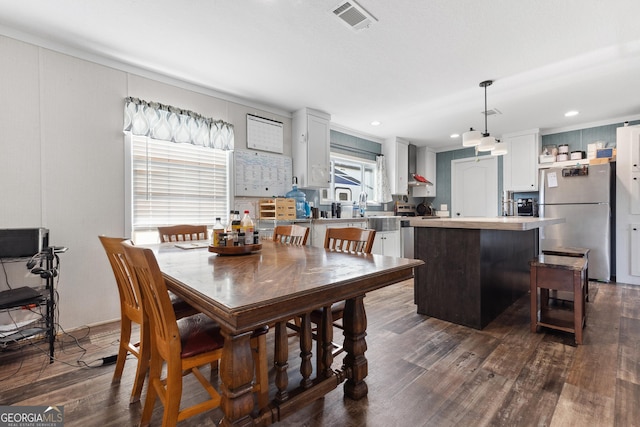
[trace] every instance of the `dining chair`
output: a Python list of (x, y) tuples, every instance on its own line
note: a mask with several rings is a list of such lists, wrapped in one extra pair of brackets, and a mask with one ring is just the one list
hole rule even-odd
[(302, 246), (306, 245), (309, 233), (309, 228), (294, 224), (292, 225), (280, 225), (275, 227), (273, 234), (273, 241), (275, 241), (287, 244), (298, 246)]
[(174, 226), (158, 227), (158, 231), (160, 236), (160, 240), (162, 243), (169, 242), (190, 241), (195, 240), (206, 240), (208, 237), (207, 225), (176, 225)]
[[(220, 405), (221, 397), (214, 387), (204, 376), (199, 368), (209, 364), (213, 370), (218, 364), (223, 354), (224, 341), (219, 325), (203, 313), (178, 320), (171, 308), (169, 293), (155, 257), (151, 249), (133, 246), (130, 242), (123, 242), (124, 252), (131, 271), (132, 282), (136, 283), (142, 292), (144, 306), (149, 318), (150, 332), (150, 355), (149, 380), (140, 425), (149, 426), (156, 400), (159, 397), (164, 407), (162, 426), (174, 426), (178, 422), (200, 413), (216, 408)], [(258, 400), (260, 407), (266, 406), (268, 387), (266, 369), (266, 356), (260, 358), (255, 354), (266, 355), (266, 328), (254, 333), (251, 339), (254, 360), (259, 358), (262, 365), (256, 365), (256, 385), (253, 390), (258, 392)], [(182, 395), (182, 377), (192, 373), (209, 395), (209, 399), (184, 408), (180, 407)], [(163, 366), (166, 362), (166, 367), (163, 379)]]
[[(133, 355), (138, 361), (130, 402), (134, 403), (139, 401), (150, 359), (148, 322), (143, 308), (141, 291), (138, 287), (136, 282), (131, 280), (131, 271), (126, 261), (122, 244), (121, 243), (127, 239), (116, 237), (99, 236), (114, 274), (120, 298), (121, 320), (120, 343), (112, 383), (120, 382), (128, 353)], [(195, 314), (197, 310), (181, 299), (173, 295), (171, 303), (176, 317), (180, 318)], [(139, 324), (139, 342), (131, 343), (132, 323)]]
[[(327, 228), (325, 235), (324, 247), (327, 249), (355, 254), (370, 254), (373, 246), (376, 231), (372, 229), (367, 229), (355, 227), (346, 227), (342, 228)], [(316, 325), (316, 332), (315, 337), (320, 343), (320, 337), (324, 337), (323, 324), (322, 319), (324, 310), (330, 310), (333, 327), (334, 326), (343, 330), (342, 324), (335, 322), (342, 319), (344, 315), (345, 301), (340, 301), (322, 309), (316, 309), (311, 312), (311, 322)], [(333, 356), (339, 354), (342, 350), (342, 346), (336, 343), (331, 343), (333, 348)], [(318, 350), (317, 364), (318, 374), (322, 369), (322, 358)]]

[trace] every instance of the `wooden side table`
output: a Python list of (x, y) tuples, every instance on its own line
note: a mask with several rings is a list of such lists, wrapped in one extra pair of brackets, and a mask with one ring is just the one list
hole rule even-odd
[[(582, 344), (583, 338), (583, 329), (586, 324), (586, 297), (585, 280), (588, 262), (586, 258), (550, 255), (542, 254), (530, 262), (531, 316), (531, 332), (537, 332), (538, 325), (575, 334), (576, 344)], [(573, 310), (560, 309), (549, 306), (549, 290), (568, 292), (573, 294), (574, 303)], [(538, 299), (538, 289), (541, 291)]]
[[(572, 247), (557, 247), (552, 249), (542, 250), (542, 253), (546, 255), (552, 255), (574, 257), (579, 257), (586, 258), (588, 260), (588, 256), (590, 249), (586, 248)], [(588, 283), (589, 279), (588, 268), (588, 263), (585, 276), (585, 285), (586, 301), (589, 302), (589, 287)]]

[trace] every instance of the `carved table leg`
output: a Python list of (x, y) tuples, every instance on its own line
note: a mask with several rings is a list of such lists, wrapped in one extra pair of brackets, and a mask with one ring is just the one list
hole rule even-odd
[(285, 402), (288, 398), (288, 391), (287, 393), (288, 379), (287, 371), (288, 365), (288, 334), (286, 324), (286, 322), (277, 322), (275, 328), (275, 347), (274, 356), (275, 378), (275, 383), (278, 390), (276, 393), (275, 398), (278, 402)]
[(364, 354), (367, 348), (365, 339), (367, 322), (363, 301), (364, 295), (346, 300), (343, 320), (344, 332), (344, 349), (347, 353), (344, 359), (344, 367), (351, 372), (344, 386), (344, 390), (346, 395), (351, 398), (357, 400), (366, 396), (368, 392), (368, 388), (364, 379), (368, 373), (368, 363)]
[(312, 355), (311, 348), (312, 350), (311, 322), (310, 317), (310, 313), (306, 313), (302, 315), (300, 337), (300, 351), (301, 363), (300, 370), (302, 377), (299, 385), (304, 388), (309, 388), (312, 384), (310, 377), (312, 370), (312, 365), (311, 361)]
[(252, 390), (252, 382), (254, 375), (253, 357), (250, 343), (251, 331), (243, 334), (231, 336), (223, 328), (222, 333), (225, 339), (220, 369), (221, 387), (221, 408), (224, 414), (220, 426), (253, 426), (253, 421), (251, 415), (254, 405)]

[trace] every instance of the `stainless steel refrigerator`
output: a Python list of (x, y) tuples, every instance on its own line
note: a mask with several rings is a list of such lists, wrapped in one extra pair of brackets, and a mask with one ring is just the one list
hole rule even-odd
[(565, 223), (545, 227), (540, 230), (540, 246), (541, 250), (557, 247), (577, 247), (590, 249), (588, 269), (590, 278), (595, 280), (608, 281), (613, 279), (615, 275), (614, 249), (615, 229), (615, 162), (606, 164), (550, 168), (539, 170), (539, 216), (547, 218), (560, 217), (567, 219)]

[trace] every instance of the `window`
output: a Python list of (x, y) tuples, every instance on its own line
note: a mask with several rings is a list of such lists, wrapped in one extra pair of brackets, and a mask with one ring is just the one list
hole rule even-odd
[(137, 243), (152, 243), (158, 241), (157, 226), (184, 224), (199, 224), (212, 225), (217, 217), (225, 218), (228, 213), (229, 204), (228, 183), (228, 151), (202, 147), (189, 144), (157, 140), (142, 136), (128, 136), (130, 147), (130, 181), (127, 186), (132, 191), (128, 199), (130, 203), (132, 239)]
[(369, 201), (373, 198), (374, 190), (376, 165), (374, 161), (367, 160), (343, 155), (331, 154), (331, 185), (330, 194), (327, 194), (328, 201), (333, 201), (343, 203), (347, 203), (358, 202), (361, 193), (367, 193)]

